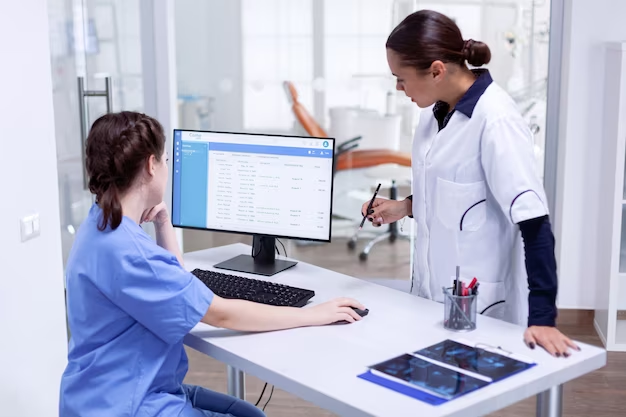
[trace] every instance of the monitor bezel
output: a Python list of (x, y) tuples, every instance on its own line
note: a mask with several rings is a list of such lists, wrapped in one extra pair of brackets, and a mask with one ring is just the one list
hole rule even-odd
[(331, 176), (331, 185), (329, 227), (327, 239), (320, 239), (296, 236), (279, 235), (275, 234), (255, 233), (223, 229), (207, 228), (192, 226), (187, 226), (179, 224), (175, 224), (173, 212), (176, 182), (174, 180), (174, 168), (171, 169), (171, 174), (169, 178), (171, 181), (171, 186), (170, 207), (172, 207), (171, 219), (173, 227), (184, 229), (226, 233), (251, 236), (265, 236), (278, 239), (282, 239), (297, 240), (315, 242), (330, 243), (332, 238), (333, 203), (334, 197), (334, 182), (336, 166), (336, 138), (330, 137), (324, 137), (263, 133), (241, 132), (209, 130), (182, 129), (178, 128), (173, 130), (172, 143), (172, 155), (175, 155), (176, 149), (176, 132), (188, 132), (211, 133), (237, 135), (264, 136), (288, 138), (301, 139), (318, 139), (332, 141)]

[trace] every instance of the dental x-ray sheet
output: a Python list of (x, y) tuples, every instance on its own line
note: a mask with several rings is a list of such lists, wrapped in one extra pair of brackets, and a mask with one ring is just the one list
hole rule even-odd
[(435, 345), (413, 352), (417, 355), (450, 365), (457, 368), (487, 377), (495, 382), (527, 369), (533, 366), (533, 364), (482, 348), (470, 346), (453, 340), (445, 340)]
[(516, 355), (498, 348), (483, 347), (479, 344), (473, 346), (467, 343), (448, 339), (412, 353), (406, 353), (370, 366), (368, 370), (357, 377), (372, 382), (381, 386), (436, 406), (470, 393), (535, 366), (531, 360), (520, 355)]

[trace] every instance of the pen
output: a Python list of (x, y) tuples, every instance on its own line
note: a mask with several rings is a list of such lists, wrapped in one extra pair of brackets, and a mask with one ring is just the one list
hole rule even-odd
[(470, 283), (468, 287), (468, 289), (473, 289), (474, 285), (477, 283), (477, 279), (475, 276)]
[(453, 290), (453, 295), (460, 295), (458, 287), (460, 275), (460, 266), (456, 266), (456, 277), (454, 281)]
[(363, 217), (362, 221), (360, 225), (359, 230), (361, 230), (364, 225), (367, 215), (369, 215), (369, 211), (370, 211), (374, 202), (378, 192), (381, 186), (381, 184), (379, 183), (373, 196)]

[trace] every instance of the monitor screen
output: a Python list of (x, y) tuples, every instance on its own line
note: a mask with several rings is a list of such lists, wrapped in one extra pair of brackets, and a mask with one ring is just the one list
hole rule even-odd
[(174, 130), (172, 222), (178, 227), (330, 242), (331, 228), (334, 149), (334, 139), (274, 135), (178, 130)]

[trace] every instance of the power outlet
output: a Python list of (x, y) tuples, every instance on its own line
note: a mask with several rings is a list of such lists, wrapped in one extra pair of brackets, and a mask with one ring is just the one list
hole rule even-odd
[(617, 320), (626, 320), (626, 310), (618, 310), (617, 313)]
[(40, 226), (39, 213), (24, 217), (20, 221), (21, 234), (21, 238), (22, 242), (30, 240), (40, 235)]

